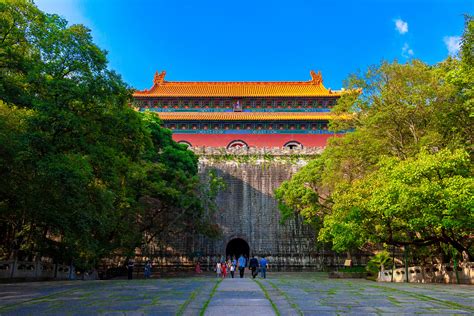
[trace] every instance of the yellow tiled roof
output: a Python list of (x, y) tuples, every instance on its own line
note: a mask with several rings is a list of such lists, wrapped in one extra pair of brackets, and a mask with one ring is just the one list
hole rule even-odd
[(186, 121), (192, 120), (201, 121), (264, 121), (303, 120), (307, 120), (311, 121), (320, 120), (332, 120), (336, 119), (341, 120), (346, 120), (351, 118), (348, 116), (337, 116), (331, 113), (303, 112), (295, 113), (297, 112), (155, 112), (163, 121), (169, 121), (173, 120)]
[(340, 96), (340, 92), (328, 90), (323, 86), (321, 73), (310, 72), (312, 80), (304, 82), (172, 82), (163, 80), (167, 72), (155, 73), (154, 84), (149, 90), (137, 91), (132, 95), (135, 97), (269, 97), (295, 97)]

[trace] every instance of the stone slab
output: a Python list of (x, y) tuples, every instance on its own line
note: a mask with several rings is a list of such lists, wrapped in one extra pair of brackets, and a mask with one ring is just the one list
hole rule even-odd
[(462, 286), (438, 284), (401, 284), (379, 283), (363, 280), (328, 279), (326, 274), (316, 273), (273, 273), (266, 279), (226, 279), (221, 282), (210, 300), (212, 290), (218, 281), (214, 276), (195, 278), (178, 278), (145, 280), (135, 280), (44, 282), (8, 284), (0, 284), (0, 315), (94, 315), (98, 314), (115, 315), (174, 315), (181, 313), (188, 316), (200, 314), (208, 300), (206, 315), (226, 315), (230, 313), (238, 315), (274, 315), (272, 304), (260, 287), (258, 283), (262, 285), (281, 315), (334, 315), (338, 314), (369, 315), (373, 314), (406, 315), (418, 314), (425, 315), (474, 315), (474, 286)]

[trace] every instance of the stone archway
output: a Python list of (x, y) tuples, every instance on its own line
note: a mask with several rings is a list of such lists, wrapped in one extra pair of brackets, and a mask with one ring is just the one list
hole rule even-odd
[(250, 253), (250, 248), (248, 244), (244, 239), (240, 238), (234, 238), (227, 243), (226, 250), (226, 258), (227, 256), (231, 257), (234, 256), (237, 258), (242, 254), (246, 255), (248, 258)]

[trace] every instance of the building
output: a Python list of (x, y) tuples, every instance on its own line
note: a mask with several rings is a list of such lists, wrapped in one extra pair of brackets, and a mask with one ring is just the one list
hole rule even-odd
[(187, 144), (199, 155), (199, 170), (203, 180), (211, 169), (227, 183), (226, 189), (217, 196), (218, 210), (215, 220), (223, 232), (221, 240), (208, 240), (201, 237), (181, 241), (168, 247), (174, 251), (162, 256), (159, 262), (167, 262), (173, 266), (182, 262), (196, 260), (190, 254), (199, 253), (212, 267), (212, 259), (223, 255), (254, 254), (258, 256), (268, 255), (274, 269), (321, 269), (327, 265), (339, 264), (345, 256), (339, 257), (328, 249), (317, 248), (315, 231), (299, 218), (291, 219), (282, 226), (274, 190), (284, 181), (288, 179), (315, 154), (320, 153), (328, 138), (336, 134), (328, 130), (330, 120), (347, 118), (330, 113), (342, 91), (333, 91), (324, 87), (321, 74), (311, 71), (311, 80), (303, 82), (173, 82), (165, 80), (165, 72), (155, 74), (153, 85), (149, 90), (138, 91), (133, 94), (135, 105), (140, 111), (155, 111), (163, 121), (164, 126), (172, 130), (174, 141)]
[(311, 71), (311, 80), (303, 82), (174, 82), (165, 80), (165, 71), (155, 74), (152, 87), (148, 90), (138, 91), (133, 94), (136, 106), (142, 111), (155, 111), (164, 122), (164, 126), (172, 130), (174, 140), (195, 147), (280, 147), (324, 147), (328, 138), (335, 134), (328, 129), (328, 122), (335, 117), (329, 112), (341, 95), (341, 91), (333, 91), (324, 87), (321, 74)]

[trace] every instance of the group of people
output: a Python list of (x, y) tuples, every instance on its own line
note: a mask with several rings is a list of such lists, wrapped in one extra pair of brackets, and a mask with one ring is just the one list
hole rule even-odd
[[(135, 264), (133, 260), (131, 259), (129, 259), (126, 265), (128, 278), (130, 281), (133, 277), (133, 272)], [(145, 263), (144, 268), (144, 275), (145, 279), (147, 279), (151, 277), (152, 267), (152, 265), (148, 259)]]
[(235, 271), (239, 271), (240, 278), (244, 278), (245, 269), (248, 268), (251, 272), (253, 278), (255, 278), (260, 271), (262, 278), (266, 278), (266, 273), (268, 266), (268, 262), (263, 255), (259, 261), (254, 255), (249, 261), (244, 255), (240, 255), (237, 260), (234, 255), (231, 260), (229, 256), (226, 261), (224, 258), (216, 263), (216, 267), (215, 270), (217, 274), (217, 277), (226, 278), (230, 271), (231, 278), (234, 278)]
[[(245, 256), (241, 254), (237, 260), (235, 256), (231, 258), (227, 256), (227, 261), (223, 256), (216, 264), (215, 270), (217, 274), (217, 277), (226, 278), (229, 274), (233, 279), (235, 276), (235, 271), (239, 271), (240, 278), (244, 278), (245, 269), (248, 268), (251, 272), (252, 277), (255, 278), (260, 271), (262, 278), (266, 278), (266, 272), (268, 268), (268, 262), (264, 255), (259, 261), (254, 255), (250, 260)], [(131, 258), (126, 264), (128, 279), (132, 279), (135, 263)], [(152, 264), (147, 260), (144, 266), (144, 278), (150, 278), (152, 270)], [(195, 268), (195, 273), (202, 273), (201, 268), (199, 262), (198, 262)]]

